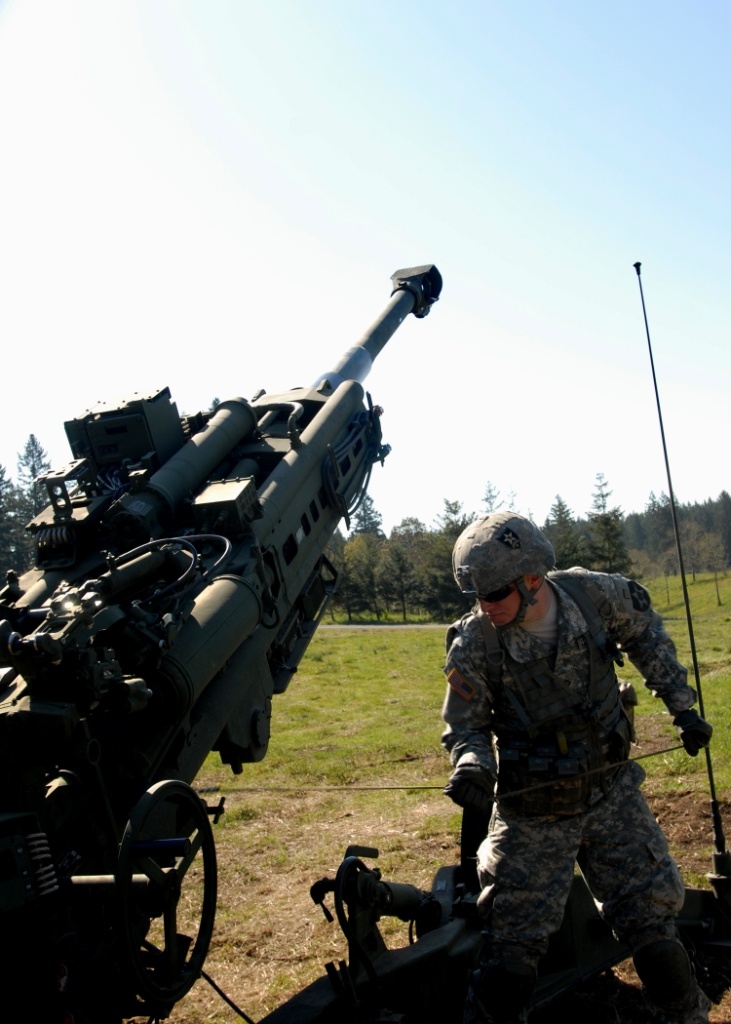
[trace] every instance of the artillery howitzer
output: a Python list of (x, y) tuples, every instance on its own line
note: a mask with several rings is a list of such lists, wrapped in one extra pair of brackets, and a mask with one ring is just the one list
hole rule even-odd
[[(394, 273), (392, 298), (382, 315), (335, 367), (308, 388), (223, 402), (209, 413), (180, 417), (167, 390), (133, 397), (116, 407), (99, 406), (65, 425), (74, 458), (67, 467), (44, 477), (50, 505), (28, 525), (36, 541), (37, 567), (19, 578), (11, 572), (0, 596), (0, 784), (0, 903), (3, 967), (27, 1018), (42, 1024), (70, 1021), (109, 1024), (134, 1015), (167, 1016), (201, 974), (212, 934), (216, 897), (216, 859), (211, 824), (223, 807), (207, 807), (190, 785), (212, 749), (237, 773), (267, 754), (272, 697), (285, 691), (334, 593), (338, 575), (326, 555), (328, 540), (361, 501), (373, 463), (384, 458), (379, 413), (361, 387), (373, 360), (409, 312), (423, 318), (442, 289), (435, 266)], [(324, 907), (331, 894), (347, 942), (349, 958), (267, 1017), (268, 1024), (340, 1024), (353, 1021), (459, 1022), (468, 969), (479, 953), (480, 934), (472, 853), (485, 824), (464, 816), (462, 863), (439, 869), (430, 892), (385, 880), (364, 862), (375, 850), (351, 847), (335, 878), (314, 883), (311, 896)], [(562, 929), (547, 956), (535, 1003), (545, 1002), (628, 955), (603, 926), (584, 886), (577, 880)], [(723, 946), (730, 934), (726, 881), (718, 875), (717, 893), (689, 891), (684, 929), (696, 945)], [(384, 914), (409, 921), (411, 941), (404, 949), (387, 949), (377, 925)]]
[(11, 572), (0, 596), (0, 785), (0, 902), (3, 969), (22, 995), (25, 1015), (41, 1024), (68, 1019), (110, 1022), (138, 1014), (166, 1015), (200, 974), (212, 932), (216, 897), (215, 851), (208, 810), (190, 784), (212, 749), (236, 772), (267, 754), (272, 695), (285, 691), (334, 592), (336, 573), (325, 552), (340, 520), (352, 514), (364, 494), (372, 466), (389, 452), (381, 442), (380, 409), (367, 401), (362, 384), (380, 350), (410, 312), (423, 318), (442, 290), (437, 267), (423, 266), (394, 273), (391, 301), (363, 338), (310, 387), (221, 402), (211, 413), (180, 418), (168, 390), (134, 396), (115, 408), (100, 406), (65, 424), (74, 459), (67, 467), (44, 477), (50, 505), (27, 526), (35, 539), (36, 567), (21, 577)]

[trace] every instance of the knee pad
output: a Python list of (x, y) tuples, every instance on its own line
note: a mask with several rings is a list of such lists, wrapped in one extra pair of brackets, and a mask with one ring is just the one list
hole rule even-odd
[(472, 983), (474, 991), (481, 1009), (487, 1019), (495, 1024), (508, 1024), (521, 1018), (522, 1011), (526, 1008), (535, 987), (537, 975), (534, 967), (522, 962), (487, 963), (474, 973)]
[(658, 1006), (665, 1008), (692, 1006), (696, 996), (696, 985), (694, 973), (686, 950), (679, 940), (666, 939), (652, 942), (638, 949), (633, 956), (635, 968), (650, 1000)]

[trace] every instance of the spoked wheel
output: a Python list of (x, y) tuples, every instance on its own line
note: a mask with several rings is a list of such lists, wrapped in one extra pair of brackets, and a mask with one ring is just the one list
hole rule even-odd
[(121, 842), (116, 880), (117, 921), (118, 935), (136, 993), (151, 1007), (169, 1007), (185, 995), (200, 975), (207, 953), (213, 929), (217, 890), (217, 877), (214, 838), (205, 805), (188, 785), (175, 779), (156, 784), (147, 791), (133, 810)]

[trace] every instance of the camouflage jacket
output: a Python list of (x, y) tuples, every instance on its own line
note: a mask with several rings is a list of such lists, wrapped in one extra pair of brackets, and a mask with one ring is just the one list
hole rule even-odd
[[(445, 668), (448, 684), (442, 715), (447, 726), (441, 738), (454, 766), (463, 758), (480, 764), (496, 776), (497, 768), (493, 738), (496, 731), (519, 727), (508, 701), (504, 700), (499, 681), (508, 675), (506, 686), (510, 685), (510, 661), (523, 664), (545, 659), (549, 646), (519, 626), (507, 626), (500, 630), (500, 639), (507, 656), (498, 670), (488, 664), (489, 653), (477, 608), (451, 626), (447, 633), (447, 656)], [(622, 576), (590, 572), (580, 568), (568, 570), (571, 576), (581, 580), (601, 614), (609, 643), (615, 643), (642, 675), (646, 685), (674, 715), (692, 706), (697, 698), (695, 692), (687, 683), (687, 672), (677, 659), (675, 647), (658, 614), (652, 609), (647, 591), (640, 585)], [(576, 638), (586, 634), (587, 623), (578, 606), (560, 586), (559, 578), (553, 582), (548, 578), (558, 600), (558, 638), (553, 672), (563, 687), (580, 695), (586, 692), (589, 684), (590, 658)]]

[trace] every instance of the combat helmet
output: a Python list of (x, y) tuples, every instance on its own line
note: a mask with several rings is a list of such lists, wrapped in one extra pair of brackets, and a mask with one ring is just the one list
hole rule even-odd
[[(531, 520), (511, 511), (487, 515), (468, 526), (455, 542), (452, 559), (455, 580), (464, 594), (485, 595), (498, 591), (511, 583), (520, 581), (524, 575), (544, 575), (555, 566), (555, 555), (552, 545)], [(524, 588), (520, 583), (518, 589), (524, 597), (524, 604), (533, 602), (523, 594)]]

